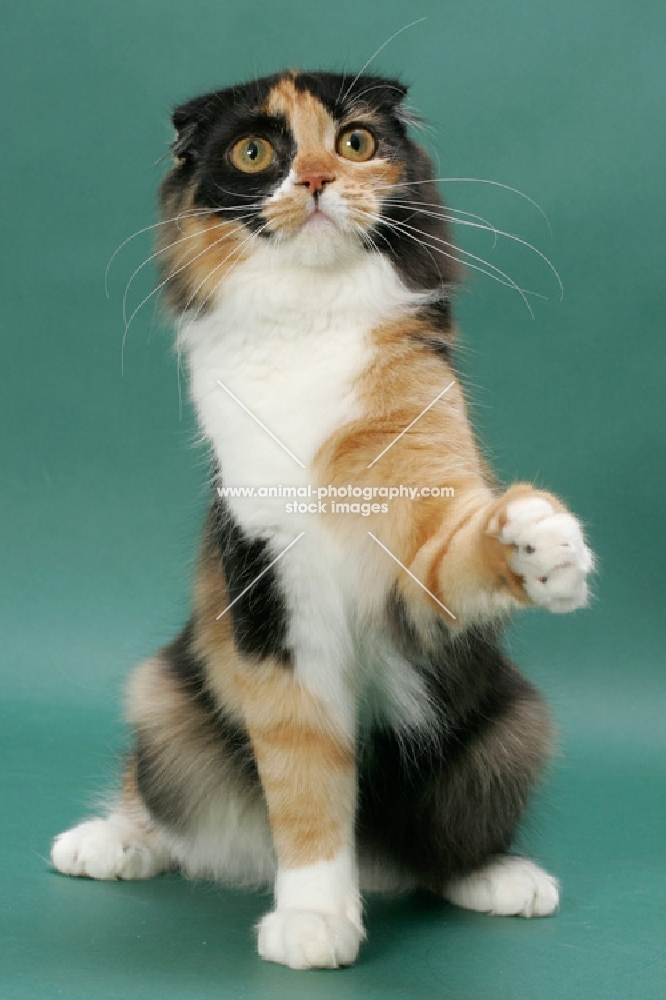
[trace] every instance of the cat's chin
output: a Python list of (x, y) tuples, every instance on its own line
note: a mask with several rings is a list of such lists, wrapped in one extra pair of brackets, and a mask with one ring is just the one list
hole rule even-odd
[(357, 235), (343, 230), (334, 222), (323, 217), (306, 222), (297, 233), (279, 241), (277, 245), (277, 255), (281, 263), (289, 265), (317, 268), (328, 268), (355, 260), (363, 251)]

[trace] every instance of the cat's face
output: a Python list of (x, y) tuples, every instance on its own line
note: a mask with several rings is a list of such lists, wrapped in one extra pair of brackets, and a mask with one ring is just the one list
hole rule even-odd
[(413, 204), (440, 206), (427, 156), (408, 134), (401, 105), (407, 90), (396, 81), (362, 76), (356, 80), (332, 74), (285, 73), (197, 98), (176, 109), (173, 119), (177, 134), (173, 149), (176, 162), (162, 184), (161, 197), (165, 217), (176, 221), (163, 227), (161, 242), (164, 276), (169, 278), (172, 303), (182, 309), (208, 295), (234, 263), (268, 241), (273, 247), (272, 258), (278, 262), (309, 267), (329, 267), (348, 262), (361, 253), (382, 253), (389, 257), (410, 286), (432, 288), (450, 280), (452, 270), (442, 258), (433, 265), (433, 254), (417, 238), (447, 235), (443, 222), (420, 213), (414, 222)]

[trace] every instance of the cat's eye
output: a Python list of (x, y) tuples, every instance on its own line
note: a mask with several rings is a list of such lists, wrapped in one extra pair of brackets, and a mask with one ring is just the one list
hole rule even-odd
[(363, 128), (357, 127), (345, 130), (338, 136), (336, 147), (338, 154), (347, 159), (357, 162), (367, 161), (373, 156), (376, 150), (376, 140), (370, 131)]
[(231, 150), (230, 156), (231, 162), (236, 168), (244, 172), (253, 173), (265, 170), (272, 164), (274, 157), (274, 149), (268, 140), (258, 137), (246, 137), (235, 143)]

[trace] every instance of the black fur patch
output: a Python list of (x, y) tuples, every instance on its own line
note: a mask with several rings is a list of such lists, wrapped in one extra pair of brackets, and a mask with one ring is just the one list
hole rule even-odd
[[(318, 99), (334, 118), (340, 119), (353, 113), (354, 109), (367, 107), (377, 111), (394, 115), (407, 93), (407, 87), (398, 80), (374, 76), (362, 75), (355, 79), (352, 75), (323, 72), (299, 72), (293, 80), (297, 90), (309, 92)], [(400, 119), (399, 124), (404, 134), (404, 128)]]
[[(204, 744), (220, 759), (220, 775), (231, 772), (237, 785), (254, 794), (260, 794), (260, 783), (257, 768), (249, 737), (244, 727), (231, 719), (218, 705), (206, 686), (206, 669), (192, 649), (194, 626), (191, 620), (176, 639), (161, 651), (161, 656), (165, 671), (175, 680), (183, 695), (187, 713), (188, 733), (174, 732), (174, 739), (195, 737), (199, 748)], [(176, 769), (172, 775), (165, 765), (164, 752), (152, 745), (146, 733), (139, 731), (136, 735), (134, 752), (138, 790), (151, 815), (166, 826), (176, 830), (185, 830), (190, 822), (192, 809), (201, 804), (196, 789), (196, 783), (187, 781), (187, 776)], [(191, 708), (193, 704), (200, 710), (192, 717)]]
[(415, 342), (420, 344), (451, 366), (452, 362), (452, 307), (450, 298), (446, 294), (419, 311), (418, 318), (427, 325), (430, 333), (417, 332), (412, 335)]
[[(278, 74), (194, 98), (174, 110), (173, 120), (177, 135), (172, 149), (178, 161), (162, 181), (161, 202), (167, 215), (175, 217), (192, 192), (195, 207), (208, 208), (223, 219), (238, 220), (251, 232), (258, 232), (265, 222), (260, 203), (274, 192), (288, 173), (296, 151), (295, 139), (284, 116), (266, 114), (264, 109), (270, 91), (285, 75), (291, 77), (297, 90), (311, 92), (337, 121), (348, 120), (356, 114), (371, 113), (379, 156), (402, 165), (403, 177), (393, 190), (385, 193), (381, 221), (369, 232), (379, 251), (390, 258), (408, 287), (419, 290), (452, 289), (460, 275), (443, 210), (443, 204), (433, 181), (433, 167), (424, 149), (409, 136), (400, 107), (408, 89), (397, 80), (365, 75), (358, 78), (338, 74), (301, 72), (295, 75)], [(236, 170), (229, 161), (229, 150), (237, 140), (250, 134), (268, 138), (277, 153), (273, 165), (265, 171), (253, 175)], [(267, 230), (260, 235), (270, 240), (272, 236)], [(368, 243), (367, 252), (374, 252)]]
[[(400, 600), (393, 597), (391, 619), (397, 645), (424, 676), (439, 722), (436, 733), (412, 735), (376, 729), (365, 740), (359, 767), (358, 839), (364, 853), (379, 857), (420, 878), (425, 885), (441, 888), (449, 878), (476, 869), (494, 854), (508, 851), (531, 791), (549, 752), (551, 732), (547, 714), (537, 692), (507, 659), (499, 647), (496, 632), (471, 631), (455, 640), (443, 623), (436, 624), (426, 643), (417, 635)], [(503, 743), (508, 741), (514, 723), (524, 728), (524, 746), (514, 759), (505, 757)]]
[(441, 360), (448, 364), (451, 360), (451, 347), (447, 339), (436, 337), (428, 337), (421, 335), (413, 335), (413, 339), (433, 353)]
[[(265, 570), (273, 558), (264, 539), (250, 537), (243, 532), (226, 501), (217, 495), (211, 509), (207, 529), (220, 555), (225, 576), (229, 601), (237, 601), (228, 612), (232, 619), (235, 643), (240, 652), (249, 656), (274, 657), (285, 666), (291, 665), (292, 655), (286, 643), (288, 619), (286, 603), (275, 567)], [(248, 586), (247, 592), (239, 597)]]
[[(193, 99), (175, 110), (173, 120), (178, 135), (172, 149), (179, 161), (164, 179), (160, 193), (163, 206), (171, 211), (175, 199), (193, 188), (195, 208), (209, 208), (225, 220), (241, 220), (250, 231), (257, 231), (265, 221), (261, 214), (260, 203), (274, 191), (287, 175), (296, 149), (293, 136), (284, 117), (277, 115), (267, 115), (261, 108), (279, 77), (268, 77), (250, 84), (231, 88)], [(250, 134), (268, 139), (277, 153), (273, 163), (267, 170), (255, 174), (243, 173), (232, 166), (227, 155), (235, 142)]]

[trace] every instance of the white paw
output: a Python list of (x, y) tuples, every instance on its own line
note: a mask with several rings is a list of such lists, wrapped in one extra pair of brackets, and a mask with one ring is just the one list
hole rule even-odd
[(532, 917), (551, 915), (559, 904), (559, 889), (557, 880), (528, 859), (518, 857), (502, 856), (478, 871), (452, 881), (445, 887), (444, 897), (458, 906), (495, 915)]
[(579, 522), (569, 512), (556, 513), (548, 501), (540, 497), (529, 497), (509, 502), (506, 512), (507, 519), (499, 536), (499, 541), (516, 549), (510, 561), (513, 571), (523, 578), (525, 590), (532, 601), (554, 612), (567, 612), (586, 605), (588, 593), (586, 578), (593, 568), (593, 557), (586, 545)]
[(95, 819), (84, 822), (56, 837), (52, 844), (51, 859), (55, 868), (64, 874), (104, 880), (149, 878), (168, 868), (167, 852), (154, 849), (140, 836), (140, 829), (131, 821), (122, 816), (113, 815), (105, 819)]
[(286, 965), (294, 969), (331, 968), (352, 964), (356, 959), (363, 934), (359, 927), (343, 916), (307, 910), (290, 909), (272, 912), (266, 915), (258, 925), (258, 952), (263, 959)]

